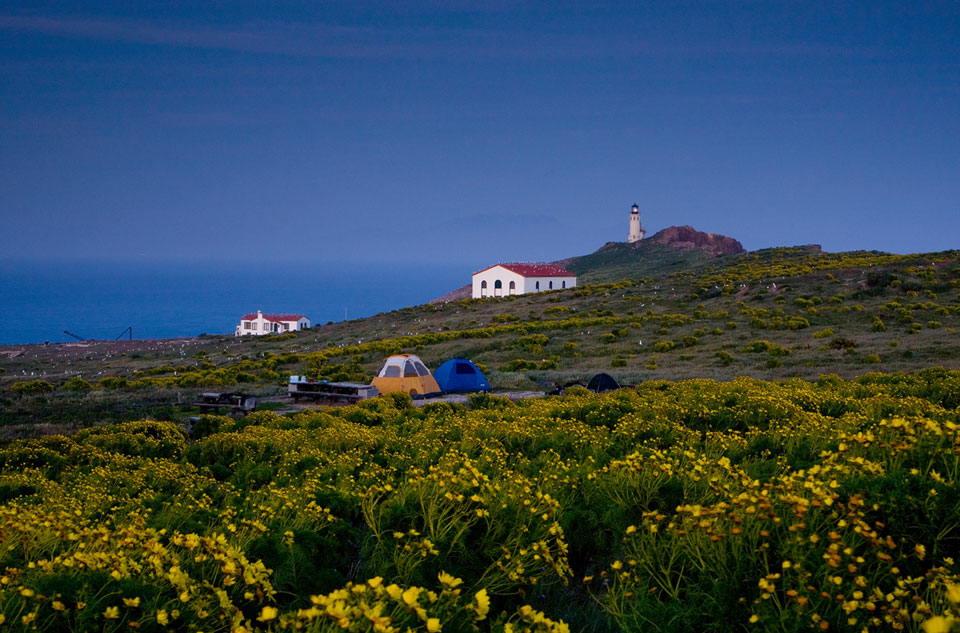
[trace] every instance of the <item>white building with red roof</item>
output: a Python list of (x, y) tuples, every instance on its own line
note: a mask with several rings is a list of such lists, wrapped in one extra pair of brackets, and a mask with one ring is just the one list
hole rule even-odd
[(553, 290), (558, 290), (576, 287), (577, 283), (576, 275), (557, 265), (540, 263), (508, 263), (494, 265), (473, 274), (472, 279), (472, 298), (511, 296)]
[(299, 314), (263, 314), (259, 309), (257, 313), (244, 314), (234, 333), (238, 336), (276, 334), (302, 330), (311, 326), (310, 320), (305, 315)]

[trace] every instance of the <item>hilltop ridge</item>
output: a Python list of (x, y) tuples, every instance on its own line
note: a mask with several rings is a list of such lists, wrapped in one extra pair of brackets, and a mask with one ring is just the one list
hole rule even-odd
[[(622, 242), (608, 242), (591, 254), (566, 258), (549, 263), (565, 267), (587, 282), (605, 281), (675, 272), (680, 269), (694, 267), (710, 258), (728, 255), (738, 255), (748, 252), (738, 240), (724, 235), (699, 231), (688, 225), (668, 227), (645, 239), (634, 243)], [(466, 284), (429, 302), (434, 305), (471, 298), (471, 284)]]

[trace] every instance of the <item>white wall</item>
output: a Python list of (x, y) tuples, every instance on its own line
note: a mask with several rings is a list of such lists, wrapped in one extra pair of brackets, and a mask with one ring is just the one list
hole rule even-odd
[[(495, 266), (487, 270), (474, 274), (472, 280), (472, 298), (492, 297), (496, 296), (494, 287), (497, 280), (501, 280), (503, 287), (501, 296), (507, 296), (511, 293), (509, 287), (510, 281), (514, 281), (516, 285), (515, 295), (551, 290), (549, 282), (553, 283), (553, 290), (568, 288), (576, 287), (576, 277), (524, 277), (500, 266)], [(482, 284), (483, 280), (487, 281), (486, 295), (482, 294)], [(539, 291), (536, 286), (538, 281), (540, 284)]]
[[(499, 296), (507, 296), (511, 294), (509, 286), (511, 281), (515, 283), (515, 289), (513, 293), (517, 295), (524, 293), (524, 278), (520, 275), (500, 266), (495, 266), (489, 269), (473, 275), (472, 286), (472, 298), (491, 297), (498, 296), (495, 291), (495, 282), (498, 280), (502, 282), (502, 289)], [(482, 292), (482, 282), (487, 281), (487, 288), (485, 296)]]
[[(553, 290), (557, 290), (576, 287), (577, 277), (530, 277), (526, 279), (527, 292), (532, 293)], [(538, 290), (536, 285), (538, 281), (540, 285)], [(550, 285), (551, 281), (553, 285), (551, 289)]]

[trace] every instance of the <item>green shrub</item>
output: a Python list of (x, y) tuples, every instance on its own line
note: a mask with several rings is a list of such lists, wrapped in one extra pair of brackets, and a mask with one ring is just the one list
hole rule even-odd
[(720, 361), (724, 366), (730, 365), (735, 359), (733, 355), (728, 352), (724, 351), (718, 351), (715, 355)]
[(676, 348), (676, 344), (674, 341), (670, 340), (658, 341), (654, 346), (654, 350), (657, 352), (668, 352)]
[(834, 335), (834, 330), (831, 328), (826, 328), (813, 332), (810, 337), (814, 339), (829, 338)]
[(178, 459), (186, 447), (186, 439), (182, 430), (173, 423), (168, 422), (138, 421), (106, 426), (99, 426), (81, 430), (73, 438), (78, 444), (94, 446), (106, 451), (131, 456), (150, 458)]
[(547, 359), (538, 364), (536, 368), (539, 370), (555, 370), (559, 369), (559, 361), (555, 358), (550, 358), (552, 359)]
[(856, 341), (848, 338), (840, 337), (836, 337), (829, 342), (828, 347), (834, 350), (852, 350), (857, 347)]
[(55, 388), (53, 384), (47, 381), (41, 380), (34, 380), (30, 381), (20, 381), (16, 382), (11, 386), (11, 390), (18, 395), (39, 394), (52, 392)]
[(579, 347), (576, 342), (569, 341), (562, 344), (562, 351), (563, 355), (570, 357), (576, 357), (580, 356)]
[(546, 335), (540, 334), (532, 334), (534, 335), (522, 336), (518, 339), (518, 345), (526, 351), (532, 353), (537, 353), (542, 352), (542, 346), (548, 343), (549, 339)]
[(784, 356), (790, 354), (790, 350), (784, 347), (765, 340), (757, 340), (745, 346), (744, 351), (752, 353), (757, 353), (766, 352), (773, 356)]
[(804, 329), (810, 327), (810, 322), (806, 318), (794, 316), (786, 318), (785, 324), (788, 329), (795, 330)]
[(615, 342), (617, 339), (616, 335), (611, 333), (607, 333), (600, 336), (600, 341), (605, 344), (609, 344)]
[(89, 382), (80, 377), (75, 376), (66, 381), (61, 387), (61, 389), (66, 391), (83, 392), (91, 390), (92, 386)]
[(467, 400), (468, 405), (471, 410), (484, 409), (502, 410), (515, 407), (515, 403), (506, 397), (493, 395), (489, 393), (476, 393), (468, 395)]
[(286, 332), (288, 333), (274, 334), (267, 335), (262, 337), (261, 341), (269, 341), (271, 342), (288, 340), (297, 338), (297, 334), (293, 332)]
[(773, 344), (768, 341), (762, 340), (757, 340), (745, 346), (744, 349), (745, 352), (754, 353), (766, 352)]
[(400, 411), (405, 411), (412, 410), (414, 407), (412, 396), (405, 392), (400, 391), (396, 392), (391, 392), (385, 396), (391, 399), (395, 408)]
[(611, 360), (611, 367), (627, 367), (627, 359), (621, 357), (617, 357)]
[(886, 331), (886, 327), (882, 319), (878, 316), (874, 316), (872, 323), (872, 332), (882, 332)]
[(498, 368), (500, 372), (505, 372), (528, 371), (537, 369), (537, 364), (536, 362), (523, 359), (516, 359), (506, 364), (502, 365)]

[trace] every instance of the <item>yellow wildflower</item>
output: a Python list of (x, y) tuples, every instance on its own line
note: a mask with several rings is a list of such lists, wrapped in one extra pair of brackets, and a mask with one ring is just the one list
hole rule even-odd
[(476, 606), (475, 611), (477, 615), (477, 620), (481, 620), (485, 619), (487, 614), (489, 611), (490, 600), (488, 596), (485, 588), (481, 588), (475, 595)]
[(103, 613), (104, 618), (109, 619), (115, 619), (119, 618), (119, 608), (115, 606), (111, 607), (107, 607)]
[(464, 582), (460, 579), (455, 577), (445, 572), (441, 571), (438, 575), (438, 578), (441, 584), (451, 589), (455, 588)]
[(934, 616), (923, 623), (922, 627), (925, 633), (949, 633), (954, 619), (942, 616)]
[(402, 593), (402, 598), (403, 602), (409, 606), (416, 604), (420, 593), (420, 589), (416, 587), (411, 587)]
[(276, 618), (278, 614), (278, 609), (270, 606), (264, 606), (261, 611), (261, 614), (257, 617), (258, 621), (265, 622), (272, 620)]
[(947, 597), (951, 602), (956, 604), (960, 602), (960, 584), (955, 584), (947, 583), (946, 586), (947, 593)]

